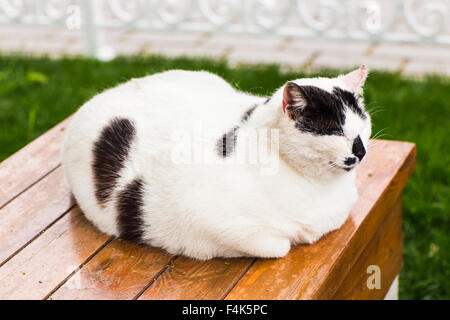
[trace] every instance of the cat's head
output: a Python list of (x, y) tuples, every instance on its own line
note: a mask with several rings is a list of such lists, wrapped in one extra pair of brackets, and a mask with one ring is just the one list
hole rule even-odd
[(282, 98), (280, 132), (280, 152), (290, 163), (302, 171), (314, 175), (322, 175), (326, 173), (339, 174), (352, 171), (365, 157), (371, 132), (371, 120), (369, 115), (365, 110), (362, 95), (363, 86), (368, 74), (367, 66), (362, 66), (358, 70), (333, 78), (322, 78), (300, 79), (286, 83), (279, 91), (279, 97)]

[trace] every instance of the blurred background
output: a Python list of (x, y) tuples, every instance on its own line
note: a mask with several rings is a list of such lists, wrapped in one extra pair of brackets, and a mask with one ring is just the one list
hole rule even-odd
[(287, 67), (310, 69), (325, 67), (340, 68), (366, 63), (372, 68), (396, 71), (410, 75), (420, 75), (431, 72), (450, 75), (450, 45), (449, 0), (322, 0), (318, 1), (262, 0), (83, 0), (74, 1), (54, 0), (1, 0), (0, 5), (0, 49), (4, 52), (28, 52), (34, 54), (48, 54), (52, 56), (87, 54), (106, 60), (120, 54), (134, 54), (159, 53), (169, 56), (189, 55), (225, 58), (232, 63), (248, 63), (275, 62)]
[(450, 0), (164, 0), (0, 0), (0, 162), (75, 111), (85, 101), (100, 91), (132, 78), (174, 68), (212, 71), (222, 76), (239, 89), (262, 95), (269, 95), (286, 81), (294, 78), (317, 75), (335, 75), (365, 63), (371, 71), (364, 94), (367, 106), (373, 117), (374, 137), (416, 142), (418, 149), (418, 167), (406, 189), (404, 197), (404, 267), (400, 275), (400, 299), (450, 299), (450, 224), (449, 187), (450, 167), (448, 139), (450, 132)]

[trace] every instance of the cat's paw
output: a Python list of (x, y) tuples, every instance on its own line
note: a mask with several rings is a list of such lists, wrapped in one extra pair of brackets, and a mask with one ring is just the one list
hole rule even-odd
[(259, 236), (249, 239), (246, 243), (246, 247), (245, 252), (251, 256), (255, 256), (265, 258), (280, 258), (285, 256), (289, 252), (291, 244), (289, 240), (285, 238), (281, 238), (266, 236)]

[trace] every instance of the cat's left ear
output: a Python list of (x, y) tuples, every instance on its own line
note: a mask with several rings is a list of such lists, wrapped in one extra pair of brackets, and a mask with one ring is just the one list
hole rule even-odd
[(341, 76), (342, 81), (349, 91), (359, 95), (362, 94), (364, 84), (368, 75), (368, 69), (366, 65), (362, 65), (360, 68), (345, 75)]
[(282, 104), (283, 112), (286, 112), (286, 108), (298, 107), (305, 106), (306, 104), (306, 100), (301, 88), (301, 87), (293, 82), (288, 82), (285, 86), (283, 92), (283, 99)]

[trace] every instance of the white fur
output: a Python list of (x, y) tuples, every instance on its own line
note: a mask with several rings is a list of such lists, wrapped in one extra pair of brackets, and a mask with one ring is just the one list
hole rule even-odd
[[(116, 194), (138, 175), (143, 177), (145, 185), (144, 208), (145, 231), (144, 238), (149, 245), (163, 248), (173, 254), (181, 254), (200, 259), (244, 256), (281, 257), (287, 254), (292, 243), (314, 243), (324, 234), (340, 227), (345, 221), (357, 197), (354, 170), (348, 172), (328, 164), (330, 160), (338, 165), (351, 155), (351, 142), (359, 133), (366, 147), (370, 134), (370, 117), (365, 122), (348, 110), (344, 137), (330, 136), (316, 136), (299, 132), (282, 110), (283, 85), (266, 105), (262, 103), (266, 99), (237, 91), (218, 76), (205, 72), (193, 72), (174, 70), (130, 81), (96, 96), (80, 108), (69, 126), (63, 148), (63, 166), (72, 191), (86, 217), (105, 233), (119, 236), (116, 220)], [(180, 130), (192, 131), (195, 123), (200, 123), (208, 135), (200, 140), (204, 150), (224, 164), (229, 160), (218, 157), (215, 145), (219, 138), (238, 123), (247, 109), (254, 104), (260, 104), (237, 135), (253, 128), (279, 128), (280, 163), (277, 174), (261, 175), (257, 165), (236, 165), (176, 164), (170, 158), (174, 147), (173, 132)], [(102, 130), (113, 117), (124, 117), (134, 122), (137, 134), (119, 183), (106, 207), (102, 208), (96, 201), (92, 174), (92, 149)], [(314, 85), (330, 92), (335, 85), (346, 88), (345, 77), (330, 79), (322, 78), (294, 80), (298, 84)]]

